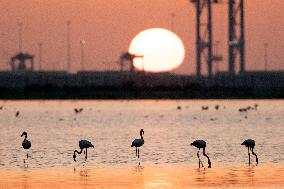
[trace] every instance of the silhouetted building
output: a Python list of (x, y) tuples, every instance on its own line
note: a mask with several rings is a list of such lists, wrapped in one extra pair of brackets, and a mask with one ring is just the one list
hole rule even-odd
[[(28, 54), (29, 53), (24, 53), (20, 52), (11, 58), (11, 62), (10, 63), (12, 71), (33, 71), (34, 69), (34, 55)], [(30, 65), (31, 66), (27, 66), (27, 61), (29, 61)]]

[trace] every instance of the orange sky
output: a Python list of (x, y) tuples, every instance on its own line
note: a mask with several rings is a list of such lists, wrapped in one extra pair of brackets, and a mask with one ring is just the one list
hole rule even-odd
[[(123, 51), (127, 50), (132, 38), (142, 30), (153, 27), (159, 27), (171, 29), (171, 12), (176, 14), (173, 31), (184, 41), (186, 52), (186, 56), (184, 62), (175, 72), (190, 74), (194, 72), (195, 68), (195, 10), (193, 5), (187, 0), (80, 0), (0, 0), (0, 58), (0, 70), (8, 69), (8, 58), (18, 50), (18, 28), (17, 23), (21, 21), (24, 25), (23, 30), (23, 50), (36, 55), (36, 62), (38, 55), (38, 43), (43, 42), (43, 69), (66, 69), (66, 20), (72, 20), (71, 40), (72, 64), (71, 68), (73, 72), (80, 68), (80, 39), (86, 39), (86, 67), (90, 70), (115, 70), (119, 69), (115, 62)], [(257, 69), (263, 69), (264, 61), (264, 43), (269, 42), (268, 54), (269, 63), (268, 68), (272, 70), (284, 70), (284, 55), (283, 51), (284, 47), (284, 18), (283, 20), (284, 1), (278, 0), (245, 0), (246, 52), (246, 66), (248, 70)], [(213, 10), (214, 20), (213, 19), (214, 34), (213, 38), (221, 42), (219, 50), (224, 56), (224, 60), (219, 67), (222, 69), (227, 69), (227, 4), (227, 0), (223, 0), (223, 4), (215, 5)]]

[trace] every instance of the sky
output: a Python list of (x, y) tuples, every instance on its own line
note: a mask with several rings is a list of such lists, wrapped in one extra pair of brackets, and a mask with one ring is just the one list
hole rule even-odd
[[(98, 71), (109, 70), (119, 70), (119, 66), (116, 62), (122, 52), (127, 51), (132, 39), (140, 32), (149, 28), (163, 28), (171, 30), (179, 36), (184, 43), (186, 54), (183, 63), (173, 72), (181, 74), (193, 74), (195, 70), (195, 6), (188, 0), (79, 0), (0, 0), (0, 70), (10, 69), (8, 64), (9, 58), (19, 51), (19, 23), (23, 23), (23, 51), (28, 52), (35, 55), (35, 68), (38, 68), (39, 43), (42, 43), (42, 69), (47, 70), (67, 70), (67, 20), (71, 20), (71, 72), (80, 70), (81, 51), (80, 40), (85, 39), (85, 64), (86, 70)], [(264, 70), (264, 43), (268, 43), (268, 70), (284, 70), (284, 12), (284, 1), (278, 0), (245, 0), (245, 27), (246, 49), (246, 70)], [(227, 70), (228, 64), (227, 36), (228, 26), (227, 0), (223, 0), (221, 4), (213, 5), (213, 41), (219, 41), (219, 52), (223, 57), (223, 61), (219, 63), (218, 70)], [(176, 14), (172, 20), (171, 14)], [(206, 72), (204, 64), (202, 68)]]

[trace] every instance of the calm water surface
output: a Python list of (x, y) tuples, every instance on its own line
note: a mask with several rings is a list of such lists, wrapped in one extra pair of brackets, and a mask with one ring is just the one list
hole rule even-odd
[[(139, 137), (139, 130), (143, 127), (145, 143), (141, 150), (141, 162), (143, 170), (147, 170), (146, 178), (156, 178), (159, 173), (160, 167), (171, 167), (163, 170), (160, 174), (180, 172), (183, 176), (197, 177), (199, 173), (195, 169), (198, 165), (196, 154), (197, 150), (189, 145), (194, 139), (203, 139), (207, 141), (206, 151), (211, 159), (213, 168), (209, 171), (221, 170), (233, 178), (241, 175), (237, 173), (250, 175), (249, 171), (242, 172), (242, 170), (249, 170), (247, 165), (248, 161), (247, 150), (241, 144), (244, 139), (251, 138), (256, 140), (255, 151), (258, 155), (260, 164), (258, 169), (265, 173), (264, 167), (268, 168), (278, 179), (283, 178), (284, 160), (284, 100), (225, 100), (221, 101), (203, 100), (162, 100), (158, 101), (152, 100), (136, 100), (134, 101), (0, 101), (0, 106), (4, 106), (0, 113), (0, 168), (2, 175), (11, 171), (27, 171), (23, 166), (23, 160), (25, 153), (21, 146), (22, 139), (20, 136), (23, 131), (28, 131), (28, 138), (32, 143), (32, 147), (29, 152), (30, 156), (28, 172), (58, 168), (68, 170), (73, 174), (73, 168), (77, 170), (82, 169), (83, 155), (78, 156), (78, 162), (74, 163), (72, 157), (74, 149), (78, 149), (78, 140), (83, 139), (91, 140), (96, 148), (88, 150), (88, 160), (85, 166), (90, 170), (87, 175), (94, 175), (96, 171), (101, 170), (109, 175), (113, 171), (106, 171), (110, 168), (125, 170), (125, 175), (132, 175), (131, 170), (137, 166), (138, 162), (135, 156), (135, 149), (130, 148), (132, 140)], [(237, 111), (241, 108), (254, 105), (258, 104), (257, 110), (250, 110), (246, 113)], [(75, 114), (74, 108), (84, 108), (83, 113)], [(209, 106), (209, 110), (203, 111), (200, 106)], [(200, 183), (206, 184), (206, 178), (201, 178)], [(217, 104), (221, 106), (218, 111), (213, 108)], [(151, 185), (141, 188), (156, 188)], [(21, 112), (19, 116), (14, 116), (17, 111)], [(207, 161), (202, 156), (205, 166)], [(175, 184), (166, 188), (174, 188)], [(254, 156), (252, 156), (253, 164), (255, 161)], [(179, 111), (176, 106), (182, 107)], [(269, 169), (269, 167), (275, 167), (275, 169)]]

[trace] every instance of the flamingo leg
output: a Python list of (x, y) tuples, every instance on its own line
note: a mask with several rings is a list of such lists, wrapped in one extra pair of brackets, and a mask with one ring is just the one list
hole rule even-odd
[(87, 149), (86, 147), (86, 151), (85, 162), (87, 159)]
[(136, 158), (137, 156), (137, 146), (136, 148)]
[(252, 153), (256, 158), (256, 162), (258, 165), (258, 158), (256, 154), (254, 152), (252, 147), (251, 149)]
[(250, 150), (248, 146), (248, 150), (249, 162), (249, 166), (250, 164)]
[(200, 164), (201, 164), (203, 168), (203, 163), (201, 162), (199, 154), (199, 150), (198, 149), (197, 156), (199, 160), (199, 167), (200, 169)]
[(138, 160), (139, 158), (139, 147), (138, 149)]
[(29, 156), (27, 152), (26, 157), (28, 158), (24, 159), (26, 158), (23, 159), (24, 163), (24, 167), (28, 167), (28, 164), (26, 164), (26, 159), (27, 161)]
[(203, 155), (207, 157), (208, 161), (208, 168), (211, 168), (211, 162), (208, 155), (205, 153), (205, 148), (203, 148)]

